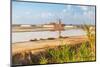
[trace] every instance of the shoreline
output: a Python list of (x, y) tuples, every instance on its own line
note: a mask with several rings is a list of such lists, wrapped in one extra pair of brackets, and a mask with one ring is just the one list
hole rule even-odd
[(89, 39), (85, 36), (69, 36), (71, 37), (63, 38), (59, 38), (52, 40), (46, 40), (32, 41), (20, 42), (16, 43), (12, 43), (12, 54), (20, 53), (23, 52), (32, 51), (32, 53), (41, 52), (39, 51), (44, 51), (44, 49), (48, 48), (52, 48), (66, 44), (70, 45), (69, 44), (71, 45), (81, 43), (84, 41), (87, 41)]

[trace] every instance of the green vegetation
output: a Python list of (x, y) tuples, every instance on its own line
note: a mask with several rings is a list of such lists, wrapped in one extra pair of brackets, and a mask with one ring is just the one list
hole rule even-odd
[(83, 29), (86, 33), (86, 35), (88, 38), (90, 45), (91, 48), (93, 48), (95, 43), (95, 30), (94, 33), (92, 31), (94, 30), (92, 30), (90, 25), (85, 25), (84, 24)]
[[(15, 54), (17, 55), (13, 56), (13, 64), (46, 64), (50, 63), (48, 64), (53, 63), (60, 63), (71, 62), (86, 61), (91, 61), (95, 60), (95, 53), (92, 53), (91, 48), (90, 50), (89, 42), (84, 42), (80, 44), (75, 44), (75, 46), (67, 46), (65, 45), (50, 49), (48, 47), (48, 50), (47, 48), (45, 52), (41, 52), (37, 54), (36, 55), (31, 53), (32, 54), (28, 53), (29, 54), (25, 53), (25, 54), (22, 58), (22, 56), (21, 52), (20, 54)], [(30, 56), (31, 59), (29, 59)]]
[(67, 44), (62, 45), (64, 44), (61, 45), (63, 46), (59, 46), (54, 48), (48, 48), (43, 52), (38, 53), (36, 54), (32, 54), (32, 52), (30, 51), (27, 53), (20, 53), (13, 55), (12, 60), (13, 58), (13, 64), (23, 64), (21, 65), (30, 64), (44, 64), (57, 63), (61, 63), (72, 62), (87, 61), (92, 61), (96, 60), (95, 55), (95, 34), (91, 33), (90, 27), (86, 25), (85, 24), (83, 29), (87, 32), (88, 41), (84, 41), (84, 42), (77, 44), (67, 46), (69, 45)]
[[(93, 55), (94, 57), (95, 55), (95, 48), (96, 50), (95, 45), (96, 45), (95, 42), (95, 35), (96, 31), (95, 33), (95, 26), (93, 31), (92, 28), (94, 28), (89, 25), (86, 25), (86, 23), (83, 27), (83, 29), (86, 33), (87, 38), (88, 36), (88, 40), (90, 47), (91, 48), (89, 48), (91, 52)], [(93, 34), (93, 32), (94, 32), (94, 33)]]
[(40, 60), (40, 64), (47, 64), (48, 62), (48, 60), (44, 57), (41, 56)]

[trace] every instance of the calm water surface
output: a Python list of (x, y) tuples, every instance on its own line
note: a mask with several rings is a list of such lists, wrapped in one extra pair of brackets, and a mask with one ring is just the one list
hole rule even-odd
[[(37, 32), (16, 32), (12, 33), (12, 43), (19, 42), (28, 41), (32, 39), (38, 39), (39, 40), (41, 38), (45, 39), (48, 38), (53, 38), (51, 37), (56, 38), (58, 37), (58, 31), (39, 31)], [(81, 35), (85, 35), (85, 32), (81, 29), (70, 29), (72, 30), (68, 30), (62, 31), (61, 35), (64, 36), (74, 36)]]

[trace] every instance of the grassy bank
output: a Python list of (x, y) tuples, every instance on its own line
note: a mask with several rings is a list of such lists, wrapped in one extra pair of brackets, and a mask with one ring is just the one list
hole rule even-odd
[(60, 46), (53, 48), (48, 48), (44, 51), (34, 54), (33, 55), (32, 51), (30, 51), (14, 54), (12, 57), (12, 61), (14, 65), (23, 65), (38, 64), (45, 64), (60, 63), (74, 62), (87, 61), (94, 61), (96, 60), (95, 55), (95, 34), (91, 32), (90, 27), (86, 25), (83, 27), (84, 32), (85, 30), (87, 34), (85, 35), (88, 37), (88, 41), (85, 41), (81, 43), (77, 44), (69, 45), (71, 44), (67, 45), (69, 44), (62, 44), (62, 46)]
[(46, 51), (37, 53), (38, 54), (32, 54), (32, 52), (30, 51), (22, 53), (20, 53), (13, 55), (12, 59), (13, 57), (13, 64), (20, 64), (18, 65), (22, 64), (20, 65), (35, 64), (44, 64), (59, 63), (71, 62), (86, 61), (91, 61), (95, 60), (95, 51), (92, 50), (90, 45), (89, 42), (82, 42), (84, 43), (76, 44), (73, 46), (66, 46), (66, 44), (62, 46), (56, 47), (52, 49), (47, 48)]

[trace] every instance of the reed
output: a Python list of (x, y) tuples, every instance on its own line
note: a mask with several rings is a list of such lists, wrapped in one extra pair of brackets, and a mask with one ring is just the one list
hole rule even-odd
[[(83, 27), (83, 29), (86, 33), (87, 38), (88, 36), (89, 45), (90, 43), (90, 48), (89, 48), (93, 56), (95, 56), (95, 44), (96, 46), (95, 41), (95, 33), (96, 33), (94, 29), (93, 31), (92, 28), (90, 25), (86, 25), (86, 23)], [(95, 29), (95, 27), (93, 28)], [(94, 33), (93, 34), (93, 32), (94, 32)], [(95, 58), (94, 57), (94, 59), (95, 59)]]
[(85, 23), (85, 26), (84, 24), (82, 29), (86, 32), (86, 37), (87, 35), (90, 45), (90, 46), (92, 49), (95, 44), (95, 30), (94, 33), (92, 32), (91, 27), (90, 25), (86, 25)]
[(88, 42), (84, 42), (81, 44), (77, 44), (74, 46), (67, 46), (67, 44), (66, 44), (62, 46), (56, 47), (51, 49), (49, 48), (46, 49), (45, 52), (41, 52), (35, 55), (33, 54), (27, 53), (29, 54), (25, 53), (24, 52), (24, 56), (22, 53), (17, 54), (13, 56), (13, 64), (23, 64), (21, 65), (26, 64), (46, 64), (50, 63), (48, 64), (53, 63), (62, 63), (71, 62), (86, 61), (91, 61), (95, 60), (95, 57), (91, 50), (90, 46), (89, 48), (89, 43)]
[[(94, 61), (96, 59), (95, 56), (95, 33), (94, 35), (90, 29), (90, 26), (89, 25), (85, 25), (84, 24), (83, 29), (86, 33), (87, 38), (88, 36), (88, 41), (85, 41), (81, 43), (77, 44), (73, 44), (73, 46), (68, 44), (63, 43), (63, 40), (61, 45), (63, 46), (59, 46), (54, 48), (48, 48), (43, 52), (41, 52), (35, 55), (31, 53), (31, 51), (28, 52), (30, 53), (20, 53), (13, 55), (12, 60), (13, 58), (13, 64), (20, 64), (18, 65), (22, 64), (20, 65), (29, 64), (44, 64), (57, 63), (61, 63), (72, 62), (87, 61)], [(52, 40), (52, 38), (49, 39)], [(70, 46), (67, 46), (68, 45)]]

